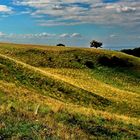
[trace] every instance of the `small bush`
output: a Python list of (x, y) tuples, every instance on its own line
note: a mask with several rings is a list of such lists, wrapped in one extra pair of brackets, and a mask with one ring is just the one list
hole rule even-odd
[(91, 61), (86, 61), (85, 64), (85, 66), (91, 69), (95, 68), (94, 67), (94, 63)]

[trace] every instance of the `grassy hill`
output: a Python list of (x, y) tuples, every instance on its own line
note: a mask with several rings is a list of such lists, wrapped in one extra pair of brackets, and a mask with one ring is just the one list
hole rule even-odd
[(16, 140), (31, 139), (41, 140), (78, 139), (134, 139), (140, 139), (140, 58), (128, 55), (120, 52), (96, 49), (77, 48), (45, 46), (11, 44), (1, 43), (0, 46), (0, 139), (12, 139)]

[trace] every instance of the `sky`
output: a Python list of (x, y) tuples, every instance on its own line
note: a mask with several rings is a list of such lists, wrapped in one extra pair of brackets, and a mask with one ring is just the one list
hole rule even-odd
[(23, 43), (40, 44), (55, 45), (59, 43), (62, 43), (68, 46), (90, 47), (90, 40), (97, 40), (103, 42), (104, 48), (111, 49), (116, 49), (129, 48), (140, 47), (140, 0), (0, 0), (0, 42), (8, 42)]

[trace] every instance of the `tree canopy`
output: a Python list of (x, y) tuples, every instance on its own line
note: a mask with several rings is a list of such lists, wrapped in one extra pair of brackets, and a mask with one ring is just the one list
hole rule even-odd
[(55, 45), (57, 46), (61, 46), (65, 47), (65, 45), (60, 43), (60, 44)]
[(92, 40), (90, 43), (90, 47), (99, 48), (103, 48), (101, 46), (104, 44), (95, 40)]

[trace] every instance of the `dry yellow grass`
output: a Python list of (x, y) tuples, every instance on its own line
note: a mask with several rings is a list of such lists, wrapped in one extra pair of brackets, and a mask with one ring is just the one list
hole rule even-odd
[[(14, 99), (18, 101), (17, 104), (17, 108), (21, 109), (28, 111), (30, 104), (28, 103), (32, 103), (34, 106), (34, 110), (32, 110), (32, 114), (34, 114), (34, 111), (38, 104), (41, 107), (49, 106), (53, 111), (57, 113), (57, 112), (62, 110), (66, 110), (71, 113), (80, 113), (87, 116), (91, 115), (103, 117), (108, 120), (116, 121), (115, 120), (129, 124), (133, 124), (139, 126), (140, 124), (140, 120), (139, 118), (135, 118), (122, 115), (118, 115), (113, 113), (110, 113), (106, 111), (95, 110), (91, 108), (87, 108), (79, 105), (74, 105), (70, 103), (64, 103), (62, 102), (49, 97), (44, 96), (39, 94), (35, 91), (31, 89), (29, 89), (23, 86), (24, 87), (18, 87), (14, 84), (12, 83), (8, 83), (4, 81), (0, 81), (0, 90), (4, 92), (6, 97), (7, 97), (7, 100), (11, 100)], [(0, 106), (0, 112), (3, 113), (9, 110), (9, 107), (14, 105), (14, 101), (13, 103), (13, 105), (12, 102), (8, 105), (10, 106)]]
[(104, 83), (98, 80), (97, 80), (90, 75), (87, 70), (71, 69), (61, 69), (43, 68), (41, 69), (45, 70), (47, 75), (50, 75), (50, 73), (55, 77), (59, 79), (69, 83), (73, 85), (75, 85), (79, 87), (94, 93), (99, 94), (99, 95), (107, 98), (115, 102), (127, 102), (131, 106), (138, 107), (140, 104), (140, 94), (135, 92), (130, 92), (125, 90), (121, 90), (110, 85)]

